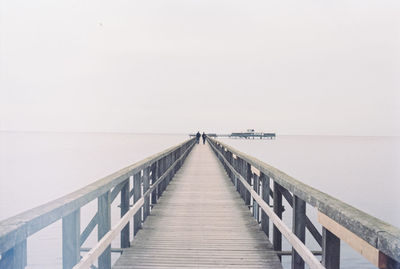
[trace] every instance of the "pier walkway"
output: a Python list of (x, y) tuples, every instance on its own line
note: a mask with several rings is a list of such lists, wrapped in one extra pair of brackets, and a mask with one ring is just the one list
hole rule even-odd
[(204, 145), (200, 144), (195, 146), (183, 165), (172, 180), (133, 241), (131, 247), (125, 250), (113, 267), (117, 269), (136, 268), (282, 268), (280, 261), (273, 250), (270, 242), (235, 189), (222, 166), (208, 144)]
[[(195, 139), (189, 139), (113, 173), (69, 194), (0, 222), (0, 269), (24, 269), (28, 264), (28, 241), (32, 235), (61, 219), (62, 259), (62, 269), (72, 269), (185, 268), (282, 268), (279, 257), (286, 255), (291, 256), (291, 269), (339, 269), (341, 260), (341, 242), (346, 243), (377, 268), (400, 269), (400, 229), (380, 220), (329, 195), (309, 186), (279, 170), (218, 140), (207, 136), (207, 145), (195, 144)], [(97, 237), (97, 242), (91, 243), (89, 248), (84, 247), (91, 235)], [(92, 201), (97, 202), (97, 210), (93, 211), (86, 206)], [(122, 253), (113, 266), (111, 253)], [(92, 217), (90, 221), (81, 222), (82, 213)], [(306, 236), (317, 244), (306, 246)], [(283, 248), (283, 236), (291, 246)], [(291, 223), (284, 223), (288, 213), (292, 219)], [(307, 212), (307, 207), (316, 214), (317, 218)], [(112, 220), (118, 212), (121, 218)]]

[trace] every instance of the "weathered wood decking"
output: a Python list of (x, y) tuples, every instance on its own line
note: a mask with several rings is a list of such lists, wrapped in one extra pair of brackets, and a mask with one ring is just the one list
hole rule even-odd
[(282, 268), (281, 264), (265, 234), (262, 232), (227, 176), (222, 166), (208, 145), (196, 145), (184, 164), (172, 181), (155, 207), (132, 243), (131, 248), (125, 250), (113, 268), (117, 269), (136, 268), (259, 268)]

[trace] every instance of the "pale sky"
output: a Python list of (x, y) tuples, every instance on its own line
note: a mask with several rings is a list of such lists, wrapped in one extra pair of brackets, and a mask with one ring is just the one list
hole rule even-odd
[(400, 135), (400, 1), (338, 0), (333, 1), (207, 0), (164, 0), (144, 1), (122, 0), (0, 0), (0, 130), (96, 131), (115, 132), (190, 132), (200, 130), (215, 132), (239, 131), (249, 128), (286, 134), (364, 135)]

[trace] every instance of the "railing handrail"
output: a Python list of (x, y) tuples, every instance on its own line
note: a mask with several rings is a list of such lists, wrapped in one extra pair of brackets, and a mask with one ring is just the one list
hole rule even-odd
[(213, 138), (208, 138), (213, 142), (219, 144), (227, 150), (234, 154), (245, 161), (258, 170), (274, 180), (280, 185), (291, 192), (329, 217), (361, 238), (371, 245), (395, 260), (400, 262), (400, 229), (362, 211), (342, 201), (297, 180), (276, 168), (269, 165), (226, 144)]
[(189, 147), (167, 170), (150, 186), (148, 190), (144, 192), (140, 199), (136, 201), (125, 215), (112, 227), (108, 233), (104, 235), (102, 239), (91, 249), (89, 251), (86, 256), (83, 257), (72, 269), (77, 269), (90, 268), (90, 266), (103, 252), (112, 241), (129, 221), (140, 209), (144, 204), (145, 199), (149, 197), (154, 190), (179, 163), (182, 159), (186, 157), (186, 153), (192, 149)]
[(66, 216), (85, 205), (119, 184), (131, 176), (156, 162), (184, 145), (195, 138), (191, 138), (175, 146), (173, 146), (159, 153), (153, 155), (117, 171), (78, 190), (54, 200), (4, 220), (0, 222), (0, 253), (3, 253), (36, 232)]

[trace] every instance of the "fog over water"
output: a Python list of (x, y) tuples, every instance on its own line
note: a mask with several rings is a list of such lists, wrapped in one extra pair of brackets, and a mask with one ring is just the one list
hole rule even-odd
[[(400, 0), (306, 0), (302, 1), (228, 0), (155, 0), (151, 1), (101, 0), (0, 0), (0, 220), (69, 193), (109, 174), (188, 138), (187, 133), (198, 131), (225, 133), (251, 128), (261, 131), (278, 133), (278, 139), (271, 141), (222, 140), (227, 143), (274, 166), (298, 179), (399, 227), (400, 153)], [(28, 268), (61, 268), (61, 228), (58, 222), (28, 239)], [(371, 268), (366, 262), (344, 246), (342, 268)], [(96, 210), (96, 203), (91, 203), (82, 210), (82, 229)], [(115, 202), (113, 208), (113, 222), (119, 217)], [(97, 239), (92, 236), (84, 246), (91, 247)]]

